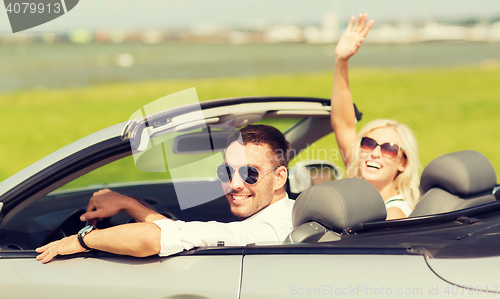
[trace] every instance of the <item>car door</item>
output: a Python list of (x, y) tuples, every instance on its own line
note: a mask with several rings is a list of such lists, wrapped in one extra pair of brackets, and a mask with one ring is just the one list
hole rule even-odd
[(349, 248), (334, 248), (321, 244), (301, 245), (247, 248), (243, 263), (241, 292), (240, 299), (259, 298), (332, 298), (336, 297), (355, 298), (414, 298), (437, 297), (438, 294), (445, 295), (444, 290), (451, 285), (437, 277), (429, 268), (423, 256), (410, 254), (403, 249)]
[(14, 298), (135, 298), (213, 298), (217, 299), (226, 298), (237, 299), (240, 283), (242, 250), (229, 252), (225, 250), (209, 250), (209, 254), (192, 252), (164, 258), (156, 256), (145, 258), (137, 258), (90, 252), (74, 255), (70, 257), (57, 257), (47, 264), (43, 264), (35, 259), (36, 253), (32, 251), (20, 251), (0, 252), (0, 294), (1, 299)]

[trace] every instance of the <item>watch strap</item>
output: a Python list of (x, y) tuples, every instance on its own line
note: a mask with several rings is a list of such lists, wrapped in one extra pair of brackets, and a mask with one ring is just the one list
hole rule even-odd
[(93, 248), (88, 247), (85, 243), (83, 239), (84, 237), (94, 229), (95, 229), (95, 226), (89, 225), (87, 225), (78, 232), (77, 237), (78, 240), (81, 246), (87, 250), (91, 250)]
[(83, 239), (82, 235), (78, 234), (77, 237), (78, 240), (81, 246), (87, 250), (91, 250), (93, 248), (88, 247), (85, 243)]

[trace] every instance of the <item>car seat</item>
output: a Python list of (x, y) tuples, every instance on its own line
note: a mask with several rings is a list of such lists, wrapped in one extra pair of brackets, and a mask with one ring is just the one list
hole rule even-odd
[(357, 223), (375, 221), (381, 221), (385, 220), (387, 215), (385, 205), (380, 194), (373, 185), (363, 179), (355, 178), (349, 178), (321, 183), (313, 186), (301, 193), (294, 204), (292, 215), (292, 222), (294, 229), (285, 240), (286, 243), (310, 243), (340, 240), (342, 231), (347, 228)]
[(420, 184), (420, 188), (422, 196), (419, 202), (409, 217), (412, 217), (449, 212), (492, 202), (496, 200), (492, 193), (497, 181), (496, 173), (491, 163), (485, 156), (478, 152), (470, 150), (467, 150), (444, 155), (433, 160), (427, 165), (422, 174)]

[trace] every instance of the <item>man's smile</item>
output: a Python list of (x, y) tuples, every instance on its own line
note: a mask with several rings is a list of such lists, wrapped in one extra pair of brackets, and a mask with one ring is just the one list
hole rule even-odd
[(234, 194), (230, 193), (232, 201), (235, 204), (240, 204), (247, 200), (247, 199), (251, 197), (251, 195)]

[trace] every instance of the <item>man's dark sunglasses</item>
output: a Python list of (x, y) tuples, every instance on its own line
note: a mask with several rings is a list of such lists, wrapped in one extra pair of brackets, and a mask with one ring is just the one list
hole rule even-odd
[(397, 156), (399, 149), (400, 151), (400, 146), (393, 143), (387, 143), (379, 144), (373, 139), (369, 137), (362, 137), (360, 145), (362, 150), (366, 152), (370, 152), (374, 150), (377, 146), (380, 146), (381, 151), (384, 156), (388, 158), (393, 158)]
[[(257, 183), (260, 177), (260, 173), (258, 169), (252, 166), (243, 166), (237, 169), (239, 175), (243, 181), (247, 184), (252, 185)], [(233, 167), (229, 165), (225, 164), (220, 164), (217, 169), (217, 175), (220, 181), (224, 183), (231, 181), (234, 175), (235, 171)], [(272, 171), (278, 168), (280, 166), (277, 166), (272, 169), (264, 172), (263, 176)]]

